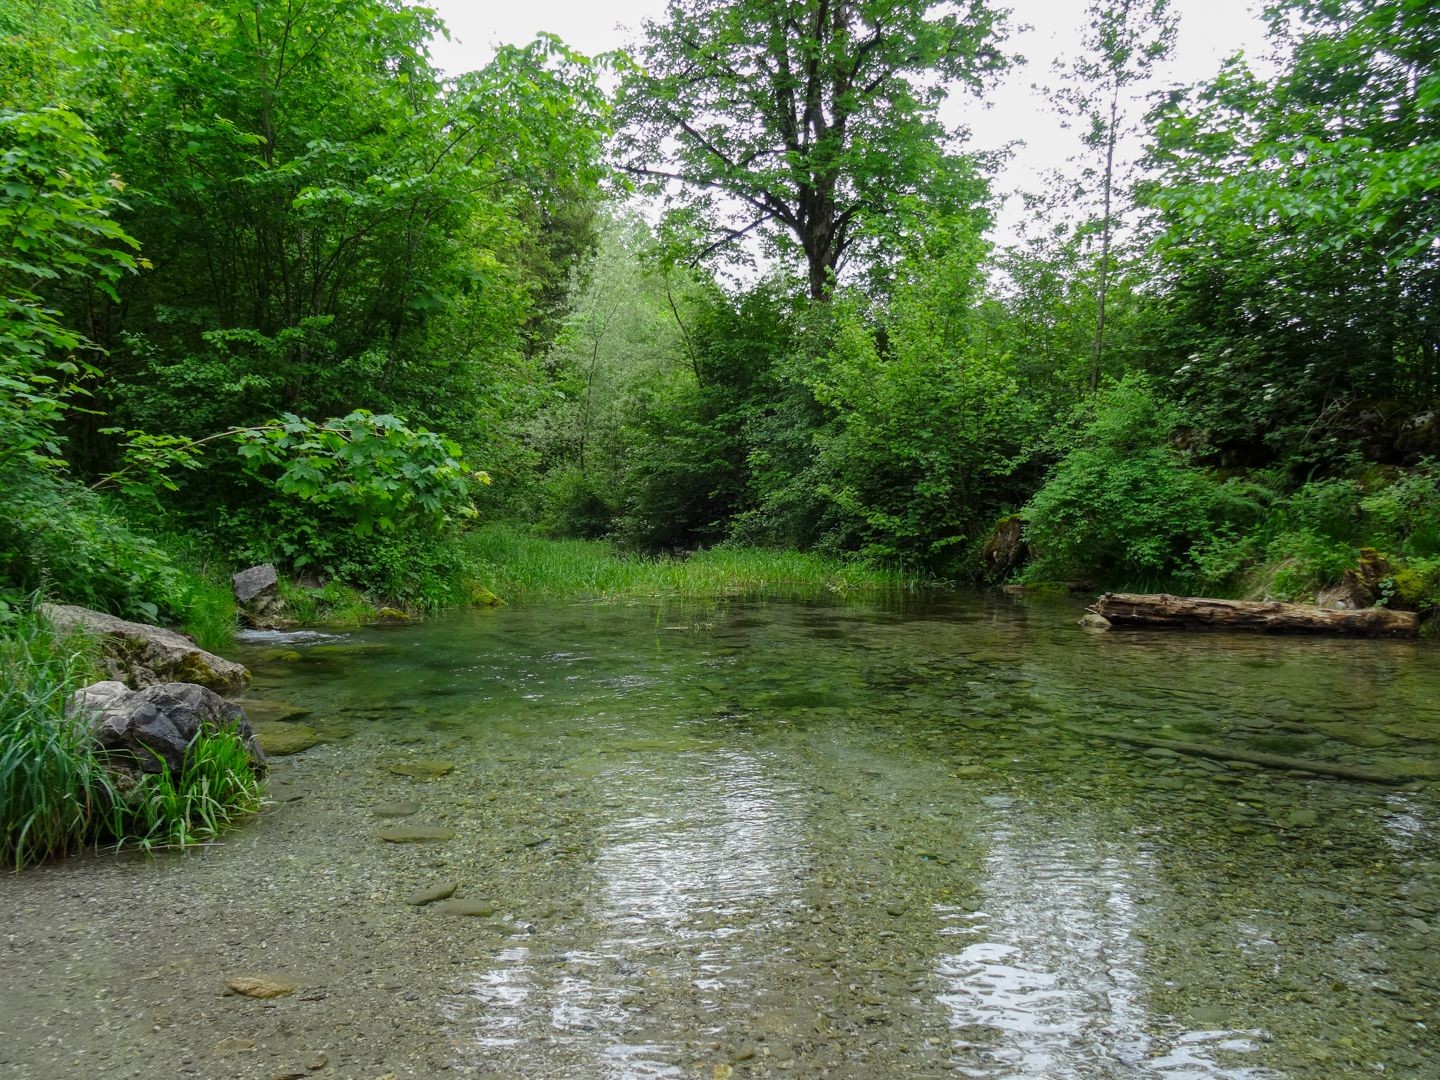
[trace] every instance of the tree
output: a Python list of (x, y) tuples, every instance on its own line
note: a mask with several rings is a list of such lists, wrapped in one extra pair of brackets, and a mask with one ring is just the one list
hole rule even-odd
[(94, 346), (55, 309), (47, 294), (55, 288), (79, 279), (113, 297), (120, 278), (137, 268), (136, 243), (114, 220), (125, 184), (113, 174), (92, 133), (73, 112), (58, 107), (29, 112), (0, 112), (0, 472), (12, 465), (63, 466), (61, 422), (72, 405), (77, 382), (93, 372)]
[(953, 146), (935, 115), (952, 83), (977, 91), (1008, 62), (998, 49), (1005, 29), (1002, 14), (978, 0), (670, 0), (666, 23), (647, 22), (642, 66), (624, 80), (617, 109), (625, 127), (617, 148), (622, 166), (635, 176), (680, 184), (672, 199), (683, 217), (704, 227), (703, 258), (752, 233), (765, 235), (782, 250), (798, 248), (805, 260), (811, 297), (826, 298), (847, 258), (884, 236), (904, 232), (908, 211), (922, 198), (963, 205), (984, 197), (971, 162), (947, 152)]
[(1404, 422), (1440, 390), (1440, 24), (1430, 4), (1403, 0), (1351, 3), (1292, 0), (1269, 9), (1271, 32), (1285, 63), (1278, 78), (1268, 84), (1235, 59), (1214, 80), (1164, 103), (1157, 115), (1151, 162), (1157, 173), (1147, 199), (1158, 214), (1157, 246), (1168, 291), (1159, 339), (1180, 371), (1182, 389), (1219, 442), (1253, 455), (1282, 453), (1294, 461), (1333, 462), (1346, 445), (1378, 434), (1372, 453), (1403, 453)]
[(1097, 224), (1100, 240), (1090, 381), (1092, 396), (1099, 388), (1105, 340), (1107, 295), (1112, 271), (1112, 247), (1116, 221), (1114, 210), (1117, 144), (1127, 128), (1123, 107), (1128, 90), (1149, 77), (1156, 63), (1171, 52), (1178, 22), (1169, 9), (1170, 0), (1091, 0), (1083, 42), (1086, 52), (1060, 71), (1067, 76), (1064, 88), (1055, 94), (1064, 112), (1088, 125), (1083, 137), (1086, 146), (1098, 156), (1101, 207)]

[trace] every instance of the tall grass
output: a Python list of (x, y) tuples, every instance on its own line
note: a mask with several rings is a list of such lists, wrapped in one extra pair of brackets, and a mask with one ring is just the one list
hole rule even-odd
[(478, 530), (467, 541), (467, 551), (473, 570), (493, 591), (510, 601), (562, 597), (612, 598), (643, 597), (705, 598), (757, 594), (776, 596), (812, 596), (818, 593), (894, 592), (918, 588), (926, 582), (915, 576), (807, 553), (719, 546), (686, 557), (648, 556), (620, 551), (602, 541), (542, 539), (498, 523)]
[(83, 724), (65, 718), (67, 696), (94, 676), (91, 648), (83, 639), (57, 637), (47, 623), (33, 614), (20, 614), (0, 628), (0, 669), (5, 675), (0, 691), (0, 859), (17, 868), (71, 851), (114, 826), (115, 791), (109, 776), (90, 752), (88, 735)]
[(119, 841), (121, 846), (133, 844), (148, 852), (162, 847), (181, 847), (213, 839), (238, 819), (260, 808), (261, 779), (253, 773), (247, 749), (234, 730), (201, 735), (189, 748), (183, 770), (178, 780), (164, 769), (154, 774), (147, 774), (124, 796), (124, 829)]

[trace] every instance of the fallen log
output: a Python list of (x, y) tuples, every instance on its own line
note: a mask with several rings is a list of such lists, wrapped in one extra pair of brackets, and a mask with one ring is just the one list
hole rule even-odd
[(1160, 748), (1187, 755), (1204, 757), (1216, 760), (1245, 762), (1263, 767), (1289, 771), (1298, 771), (1356, 781), (1390, 785), (1405, 783), (1415, 777), (1399, 772), (1390, 772), (1359, 766), (1351, 766), (1249, 750), (1173, 740), (1136, 734), (1113, 732), (1087, 728), (1071, 727), (1072, 731), (1085, 736), (1152, 748)]
[(1087, 609), (1117, 627), (1144, 627), (1235, 630), (1274, 633), (1320, 633), (1380, 637), (1417, 637), (1420, 617), (1414, 613), (1381, 608), (1367, 608), (1358, 610), (1324, 609), (1308, 605), (1175, 596), (1168, 594), (1105, 594)]

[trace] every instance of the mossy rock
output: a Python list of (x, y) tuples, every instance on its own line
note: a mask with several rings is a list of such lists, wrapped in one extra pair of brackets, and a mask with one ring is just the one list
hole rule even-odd
[(392, 624), (406, 624), (418, 621), (417, 617), (394, 607), (385, 606), (379, 608), (376, 613), (377, 622)]
[(467, 602), (472, 606), (483, 607), (494, 607), (505, 606), (506, 602), (481, 583), (472, 579), (467, 579), (462, 583)]
[(259, 653), (256, 658), (256, 663), (299, 663), (303, 658), (302, 654), (296, 650), (280, 648), (270, 648)]

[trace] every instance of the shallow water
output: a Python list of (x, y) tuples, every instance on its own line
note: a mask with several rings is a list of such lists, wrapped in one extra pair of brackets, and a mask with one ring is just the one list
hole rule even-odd
[[(1440, 652), (1408, 643), (1081, 631), (1077, 605), (954, 595), (895, 603), (550, 604), (454, 615), (421, 626), (242, 644), (260, 695), (287, 702), (334, 741), (275, 764), (277, 804), (225, 845), (177, 859), (72, 861), (0, 883), (16, 986), (74, 1004), (74, 1030), (62, 1046), (16, 1006), (0, 1011), (0, 1062), (23, 1076), (80, 1076), (96, 1062), (122, 1075), (274, 1076), (286, 1062), (323, 1052), (321, 1075), (568, 1077), (1254, 1077), (1440, 1076), (1440, 855), (1436, 846), (1440, 761)], [(1182, 756), (1116, 742), (1117, 731), (1421, 774), (1409, 785), (1383, 787)], [(287, 973), (311, 992), (264, 1003), (217, 996), (220, 978), (259, 969)], [(404, 904), (408, 891), (445, 880), (490, 914), (467, 918)], [(387, 845), (374, 834), (394, 824), (443, 826), (453, 840)], [(393, 773), (389, 767), (433, 759), (455, 767), (431, 781)], [(395, 800), (419, 804), (413, 817), (377, 817)], [(152, 929), (135, 909), (164, 908)]]

